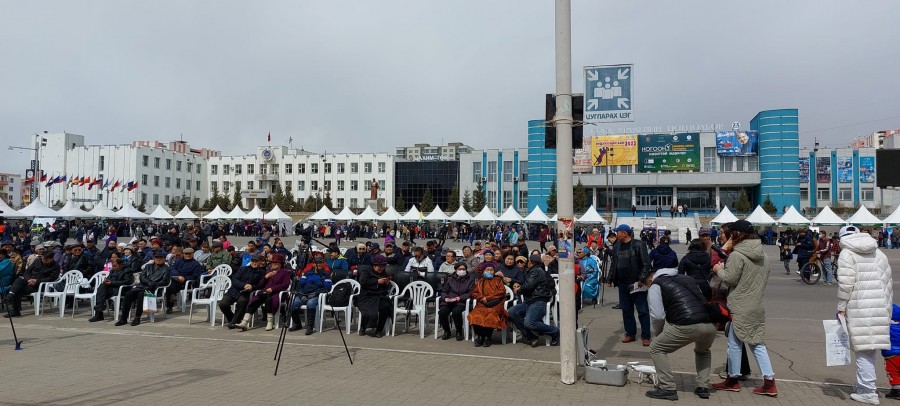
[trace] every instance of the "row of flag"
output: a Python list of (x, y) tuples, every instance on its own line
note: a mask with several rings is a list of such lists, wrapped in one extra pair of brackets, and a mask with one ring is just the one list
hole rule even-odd
[(23, 183), (28, 184), (35, 182), (43, 183), (48, 188), (56, 184), (64, 183), (67, 186), (87, 186), (89, 191), (96, 186), (102, 189), (106, 189), (112, 192), (121, 187), (121, 191), (131, 191), (135, 189), (139, 186), (139, 182), (135, 181), (130, 181), (126, 183), (118, 180), (114, 181), (97, 178), (93, 179), (89, 176), (85, 177), (74, 177), (70, 179), (66, 175), (50, 177), (45, 173), (38, 178), (35, 176), (26, 178)]

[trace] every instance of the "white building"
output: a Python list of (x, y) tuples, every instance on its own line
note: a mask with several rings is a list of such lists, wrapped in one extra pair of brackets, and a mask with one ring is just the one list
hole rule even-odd
[(371, 197), (370, 188), (373, 179), (380, 185), (377, 192), (378, 206), (384, 208), (393, 205), (394, 158), (388, 153), (335, 153), (324, 155), (282, 146), (261, 146), (254, 155), (211, 157), (207, 166), (208, 190), (217, 189), (219, 193), (230, 197), (234, 192), (235, 185), (239, 183), (243, 197), (240, 206), (248, 210), (276, 192), (277, 183), (286, 194), (289, 189), (295, 200), (302, 202), (319, 194), (323, 199), (329, 191), (334, 206), (331, 210), (339, 210), (344, 207), (363, 208)]
[(396, 156), (403, 158), (410, 161), (437, 160), (460, 160), (460, 155), (472, 152), (474, 148), (458, 142), (453, 142), (443, 146), (432, 146), (426, 143), (415, 144), (410, 147), (396, 147)]
[(0, 197), (6, 204), (15, 209), (23, 207), (23, 187), (21, 175), (14, 174), (0, 173)]
[[(498, 215), (511, 206), (515, 207), (521, 214), (527, 215), (529, 210), (528, 203), (528, 149), (489, 149), (480, 151), (475, 150), (460, 155), (460, 196), (464, 195), (466, 190), (471, 193), (479, 187), (484, 189), (487, 206)], [(472, 208), (477, 211), (482, 208)]]

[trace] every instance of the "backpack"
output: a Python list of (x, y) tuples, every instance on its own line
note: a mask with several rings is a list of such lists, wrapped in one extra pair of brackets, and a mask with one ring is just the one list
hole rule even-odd
[(326, 302), (329, 305), (335, 307), (344, 307), (349, 305), (350, 298), (352, 294), (352, 285), (349, 283), (341, 283), (334, 286), (331, 292), (327, 295)]

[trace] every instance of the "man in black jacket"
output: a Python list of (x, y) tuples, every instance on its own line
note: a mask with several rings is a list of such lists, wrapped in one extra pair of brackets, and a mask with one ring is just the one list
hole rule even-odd
[(135, 326), (140, 325), (140, 319), (143, 312), (143, 306), (144, 292), (147, 291), (153, 293), (160, 287), (169, 285), (171, 278), (170, 274), (171, 270), (165, 262), (166, 254), (162, 249), (154, 252), (153, 262), (143, 266), (139, 284), (131, 286), (131, 289), (123, 289), (123, 305), (120, 306), (120, 312), (119, 319), (114, 325), (119, 326), (127, 324), (128, 314), (133, 304), (135, 308), (134, 318), (130, 325)]
[[(264, 263), (259, 254), (253, 253), (250, 257), (250, 264), (244, 267), (240, 267), (231, 277), (232, 284), (219, 303), (219, 307), (223, 315), (228, 321), (227, 328), (232, 329), (237, 328), (240, 321), (244, 319), (247, 306), (252, 292), (258, 289), (261, 281), (266, 272)], [(235, 311), (230, 310), (232, 305), (235, 305)], [(247, 321), (249, 324), (249, 317)]]
[(527, 265), (528, 269), (526, 273), (524, 285), (513, 283), (513, 293), (523, 295), (524, 301), (509, 310), (509, 318), (523, 335), (523, 341), (533, 347), (537, 347), (539, 336), (545, 334), (551, 337), (551, 346), (559, 346), (559, 331), (556, 327), (545, 324), (543, 320), (549, 303), (556, 294), (555, 280), (543, 269), (541, 256), (536, 254), (529, 257)]
[(648, 293), (648, 299), (653, 332), (656, 337), (649, 348), (658, 376), (659, 385), (653, 390), (646, 392), (646, 396), (658, 399), (678, 400), (676, 386), (667, 355), (694, 342), (695, 362), (697, 374), (695, 394), (703, 399), (709, 399), (709, 373), (711, 366), (711, 355), (710, 348), (716, 336), (716, 328), (712, 323), (706, 307), (706, 299), (697, 283), (707, 283), (688, 276), (677, 274), (677, 268), (662, 268), (646, 277), (643, 282), (651, 286)]
[(618, 286), (619, 296), (619, 305), (622, 311), (625, 336), (621, 341), (627, 343), (635, 341), (637, 330), (634, 314), (636, 308), (641, 326), (641, 338), (644, 346), (650, 346), (650, 323), (646, 289), (642, 281), (649, 275), (651, 268), (651, 262), (646, 245), (641, 241), (634, 239), (631, 227), (625, 224), (621, 224), (615, 229), (616, 235), (616, 242), (612, 250), (609, 272), (610, 272), (610, 285)]
[[(23, 297), (34, 293), (38, 290), (41, 283), (56, 281), (60, 274), (58, 265), (51, 255), (41, 257), (40, 261), (34, 261), (30, 267), (26, 270), (22, 276), (17, 278), (12, 282), (8, 297), (11, 307), (10, 311), (4, 317), (21, 317), (21, 302)], [(35, 307), (41, 304), (35, 301)]]
[(104, 315), (103, 313), (106, 308), (107, 299), (118, 295), (120, 287), (130, 284), (133, 280), (133, 274), (132, 269), (126, 268), (126, 262), (121, 258), (117, 258), (111, 262), (111, 270), (108, 276), (101, 282), (103, 284), (97, 290), (95, 312), (93, 316), (87, 321), (92, 322), (96, 322), (104, 320)]
[(70, 245), (70, 253), (61, 271), (66, 272), (73, 270), (81, 271), (82, 275), (86, 278), (90, 278), (95, 272), (96, 268), (89, 253), (85, 252), (84, 246), (79, 242), (75, 242)]

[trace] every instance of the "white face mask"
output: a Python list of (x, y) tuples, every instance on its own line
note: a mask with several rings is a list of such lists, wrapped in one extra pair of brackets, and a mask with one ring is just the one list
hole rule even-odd
[(458, 276), (462, 277), (467, 275), (467, 271), (465, 270), (457, 270), (456, 273)]

